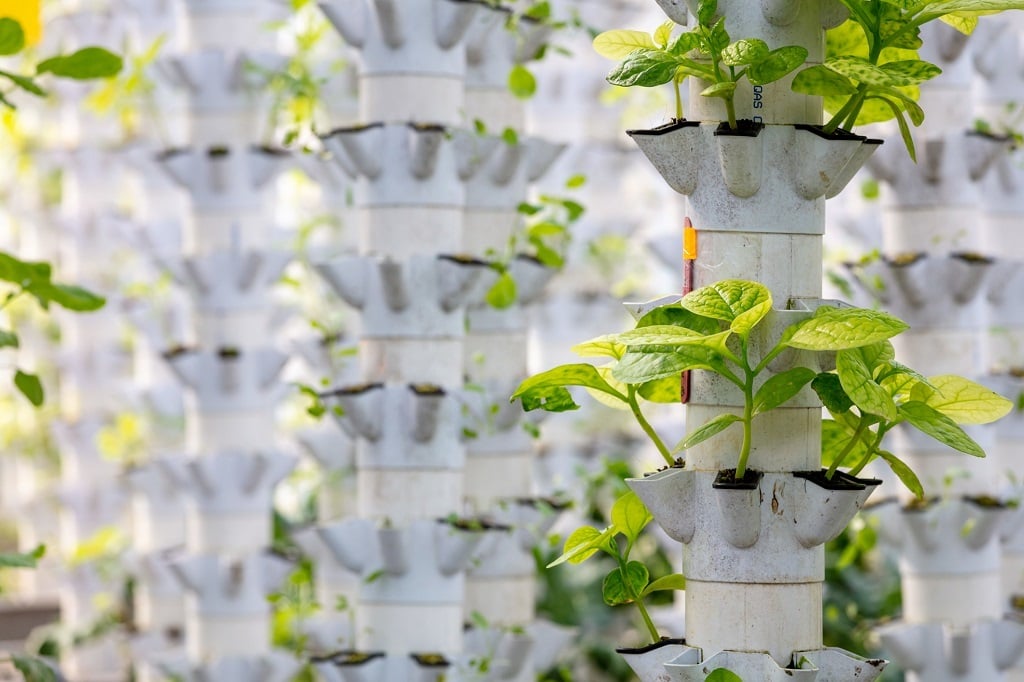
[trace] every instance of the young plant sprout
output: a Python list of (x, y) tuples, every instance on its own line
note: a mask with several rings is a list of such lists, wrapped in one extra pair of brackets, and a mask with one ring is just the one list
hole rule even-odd
[[(582, 527), (573, 532), (565, 541), (563, 554), (550, 564), (548, 569), (563, 563), (579, 564), (601, 551), (613, 557), (618, 565), (603, 579), (602, 590), (604, 601), (610, 606), (635, 603), (652, 642), (659, 642), (660, 635), (644, 604), (644, 598), (657, 591), (685, 589), (685, 578), (680, 574), (669, 574), (651, 582), (648, 568), (642, 562), (629, 560), (632, 549), (643, 530), (654, 518), (634, 492), (628, 492), (616, 500), (611, 510), (611, 525), (601, 531), (589, 526)], [(620, 543), (619, 536), (623, 538), (624, 544)]]
[[(993, 422), (1011, 410), (1013, 403), (980, 385), (960, 377), (942, 376), (929, 379), (895, 361), (889, 339), (908, 329), (904, 322), (882, 311), (821, 306), (809, 317), (788, 327), (761, 357), (753, 357), (752, 334), (771, 312), (774, 303), (768, 289), (755, 281), (723, 280), (689, 293), (677, 303), (656, 309), (640, 320), (635, 330), (599, 338), (576, 348), (615, 357), (614, 364), (599, 369), (589, 365), (564, 365), (526, 380), (512, 397), (522, 399), (526, 410), (537, 408), (558, 412), (577, 407), (565, 387), (577, 385), (618, 397), (637, 407), (635, 398), (640, 389), (678, 380), (681, 371), (700, 370), (713, 372), (736, 386), (742, 394), (742, 414), (723, 413), (689, 433), (670, 454), (659, 448), (671, 466), (674, 454), (704, 442), (738, 423), (743, 427), (742, 444), (736, 460), (735, 480), (743, 480), (751, 451), (754, 419), (790, 401), (809, 384), (832, 414), (836, 425), (827, 427), (842, 448), (826, 472), (830, 479), (839, 467), (854, 458), (852, 473), (857, 474), (873, 459), (880, 456), (918, 497), (924, 493), (919, 481), (908, 466), (880, 447), (886, 432), (904, 422), (956, 450), (979, 457), (985, 453), (958, 425)], [(836, 370), (825, 372), (798, 365), (763, 379), (767, 367), (787, 349), (836, 353)], [(611, 384), (627, 387), (625, 395)]]
[(919, 0), (915, 2), (895, 2), (888, 0), (841, 0), (851, 16), (845, 23), (828, 33), (828, 56), (824, 63), (804, 69), (795, 77), (792, 87), (795, 92), (824, 97), (826, 110), (834, 114), (824, 127), (827, 133), (841, 128), (852, 130), (855, 125), (895, 119), (909, 154), (916, 160), (915, 150), (907, 118), (917, 127), (922, 124), (926, 114), (916, 102), (918, 85), (940, 74), (941, 68), (919, 58), (916, 51), (922, 47), (921, 26), (938, 19), (969, 35), (976, 26), (980, 15), (992, 14), (1011, 9), (1024, 9), (1022, 0)]
[(623, 61), (606, 78), (612, 84), (625, 87), (655, 87), (672, 82), (675, 88), (676, 120), (684, 119), (680, 84), (690, 75), (711, 83), (701, 92), (701, 96), (722, 98), (725, 104), (729, 128), (734, 130), (738, 128), (734, 101), (737, 85), (744, 77), (753, 85), (764, 85), (777, 81), (801, 66), (808, 56), (808, 51), (800, 46), (788, 46), (772, 49), (762, 40), (753, 38), (730, 41), (723, 17), (716, 20), (717, 0), (701, 0), (698, 6), (697, 26), (673, 39), (671, 35), (675, 24), (671, 21), (662, 24), (653, 35), (631, 30), (611, 30), (598, 35), (594, 41), (594, 49), (604, 57)]

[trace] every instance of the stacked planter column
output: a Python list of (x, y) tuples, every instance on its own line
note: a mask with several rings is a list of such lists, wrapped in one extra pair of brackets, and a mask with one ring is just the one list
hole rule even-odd
[[(562, 149), (537, 138), (524, 138), (525, 118), (523, 101), (512, 95), (507, 86), (510, 69), (529, 60), (545, 42), (551, 29), (528, 19), (519, 20), (513, 29), (507, 23), (511, 11), (491, 7), (478, 12), (467, 41), (466, 120), (482, 122), (490, 134), (476, 138), (478, 168), (466, 185), (465, 250), (479, 258), (512, 257), (506, 268), (516, 285), (516, 302), (501, 310), (479, 302), (468, 309), (464, 373), (480, 392), (466, 394), (471, 400), (466, 428), (474, 434), (467, 442), (466, 495), (471, 508), (511, 528), (469, 570), (464, 614), (468, 623), (478, 613), (491, 627), (471, 629), (467, 646), (476, 657), (491, 657), (489, 680), (532, 680), (538, 668), (547, 668), (551, 662), (535, 659), (536, 632), (528, 631), (534, 618), (536, 564), (531, 549), (555, 520), (553, 509), (535, 496), (533, 442), (523, 427), (521, 411), (506, 400), (527, 374), (527, 305), (534, 301), (554, 272), (527, 256), (505, 253), (521, 219), (516, 207), (526, 198), (528, 184), (541, 176)], [(498, 137), (509, 128), (517, 133), (514, 144)]]
[[(922, 87), (921, 100), (929, 118), (915, 136), (920, 161), (913, 165), (896, 140), (872, 160), (872, 170), (883, 184), (883, 259), (868, 268), (884, 282), (883, 305), (910, 325), (912, 329), (894, 340), (897, 356), (926, 375), (951, 373), (978, 379), (983, 372), (982, 357), (985, 316), (984, 298), (992, 272), (992, 260), (978, 255), (983, 243), (977, 226), (978, 182), (1006, 147), (998, 140), (967, 133), (963, 104), (970, 99), (970, 62), (963, 36), (938, 22), (927, 30), (922, 56), (943, 68), (943, 75)], [(998, 680), (1024, 647), (1024, 632), (1018, 624), (1003, 620), (1004, 604), (1001, 596), (999, 527), (1008, 511), (995, 503), (1001, 492), (995, 458), (977, 459), (961, 455), (909, 429), (893, 432), (892, 449), (920, 475), (929, 503), (909, 506), (910, 494), (900, 486), (898, 502), (881, 507), (883, 533), (898, 548), (903, 592), (903, 620), (879, 630), (883, 644), (911, 680)], [(969, 429), (969, 433), (987, 449), (991, 446), (991, 430)], [(949, 598), (935, 599), (940, 592)]]
[[(59, 156), (63, 167), (61, 235), (57, 266), (62, 280), (77, 283), (108, 298), (102, 310), (84, 316), (54, 310), (62, 329), (60, 368), (60, 405), (62, 420), (54, 425), (54, 436), (61, 453), (61, 549), (68, 560), (78, 547), (102, 530), (119, 529), (128, 509), (128, 498), (119, 482), (120, 464), (108, 459), (100, 452), (96, 438), (118, 412), (128, 408), (126, 385), (130, 370), (130, 358), (123, 348), (118, 271), (109, 264), (117, 261), (123, 218), (118, 215), (119, 192), (125, 177), (123, 163), (117, 153), (118, 129), (112, 121), (94, 117), (83, 104), (91, 88), (79, 83), (62, 83), (57, 89), (62, 101), (59, 111), (66, 150)], [(102, 571), (90, 560), (69, 566), (61, 585), (61, 621), (71, 636), (82, 635), (119, 607), (125, 575), (119, 571)], [(62, 670), (70, 680), (122, 680), (127, 665), (116, 638), (108, 633), (62, 651)], [(55, 20), (48, 40), (67, 46), (118, 44), (124, 34), (124, 25), (112, 11), (99, 9), (92, 11), (73, 11)]]
[[(712, 669), (729, 668), (743, 679), (786, 680), (798, 677), (835, 680), (875, 679), (884, 664), (822, 646), (823, 544), (839, 533), (878, 483), (854, 480), (845, 490), (830, 489), (800, 473), (820, 470), (820, 403), (806, 390), (785, 406), (755, 420), (750, 467), (761, 474), (755, 483), (733, 489), (715, 484), (719, 471), (737, 466), (741, 431), (727, 431), (686, 453), (686, 466), (628, 481), (670, 536), (684, 544), (682, 572), (687, 576), (685, 643), (665, 644), (626, 655), (642, 680), (703, 680)], [(673, 189), (688, 196), (688, 213), (697, 231), (697, 258), (690, 264), (694, 289), (724, 278), (757, 279), (771, 290), (776, 307), (752, 343), (755, 354), (774, 342), (785, 326), (806, 316), (820, 304), (824, 199), (837, 193), (878, 145), (857, 136), (827, 139), (800, 125), (821, 123), (820, 103), (789, 91), (788, 79), (760, 90), (757, 109), (749, 86), (737, 93), (737, 114), (765, 125), (756, 136), (716, 135), (725, 107), (696, 95), (706, 84), (691, 85), (690, 121), (630, 134)], [(812, 63), (822, 60), (824, 30), (842, 19), (837, 3), (801, 2), (752, 3), (719, 2), (731, 36), (761, 37), (771, 46), (804, 45)], [(739, 413), (743, 401), (737, 390), (715, 377), (693, 372), (686, 422), (690, 431), (723, 412)], [(686, 20), (682, 3), (658, 1), (677, 23)], [(787, 369), (785, 361), (769, 368), (769, 373)], [(816, 356), (800, 358), (812, 364)]]
[(329, 404), (342, 406), (341, 426), (356, 440), (357, 517), (321, 527), (319, 534), (342, 566), (362, 577), (355, 612), (355, 647), (371, 658), (343, 653), (316, 661), (324, 679), (435, 680), (446, 673), (462, 650), (464, 571), (472, 550), (487, 535), (474, 526), (461, 529), (442, 520), (462, 511), (465, 452), (458, 395), (461, 390), (465, 301), (478, 292), (473, 284), (490, 271), (486, 263), (453, 255), (463, 250), (464, 181), (472, 171), (471, 145), (452, 128), (461, 120), (466, 52), (462, 42), (481, 3), (444, 0), (360, 1), (338, 0), (320, 6), (347, 43), (358, 50), (361, 127), (335, 130), (323, 139), (336, 162), (355, 172), (360, 238), (359, 254), (325, 263), (320, 269), (332, 288), (361, 314), (360, 362), (363, 384), (338, 388), (325, 396)]
[[(991, 386), (1012, 400), (1024, 391), (1019, 371), (1024, 362), (1022, 351), (1024, 324), (1020, 295), (1024, 286), (1024, 246), (1019, 238), (1019, 227), (1024, 221), (1024, 207), (1020, 190), (1024, 177), (1021, 171), (1019, 149), (999, 157), (991, 172), (985, 177), (981, 189), (980, 231), (984, 253), (998, 254), (987, 299), (987, 314), (982, 369), (992, 374)], [(1013, 131), (1024, 89), (1021, 48), (1021, 18), (1019, 13), (1011, 13), (1000, 22), (985, 22), (979, 26), (974, 45), (973, 59), (977, 73), (974, 82), (975, 107), (979, 119), (987, 122), (995, 135)], [(1002, 499), (1019, 500), (1021, 496), (1020, 449), (1024, 433), (1024, 422), (1018, 409), (993, 426), (993, 441), (988, 451), (996, 466), (997, 485)], [(1002, 608), (1020, 613), (1020, 595), (1024, 594), (1024, 535), (1019, 530), (1019, 512), (1014, 512), (1002, 530)], [(1006, 672), (1005, 680), (1024, 681), (1024, 668), (1019, 658), (1013, 668)]]
[(290, 569), (289, 563), (267, 551), (272, 538), (272, 496), (275, 485), (290, 471), (294, 461), (275, 446), (275, 406), (287, 388), (277, 380), (286, 358), (273, 347), (273, 308), (269, 292), (288, 260), (288, 254), (275, 249), (267, 211), (270, 181), (284, 160), (281, 153), (256, 146), (263, 121), (259, 80), (247, 64), (255, 61), (265, 68), (279, 62), (271, 52), (274, 36), (265, 27), (275, 17), (273, 3), (249, 3), (226, 0), (196, 0), (186, 3), (188, 51), (165, 58), (165, 73), (188, 95), (191, 147), (163, 152), (157, 162), (191, 198), (191, 213), (183, 237), (183, 254), (163, 261), (175, 280), (188, 291), (193, 307), (191, 346), (169, 350), (164, 357), (185, 389), (186, 457), (162, 459), (160, 467), (186, 498), (186, 553), (168, 566), (186, 592), (185, 659), (165, 662), (160, 667), (185, 679), (276, 682), (289, 679), (298, 663), (270, 649), (270, 610), (266, 597)]

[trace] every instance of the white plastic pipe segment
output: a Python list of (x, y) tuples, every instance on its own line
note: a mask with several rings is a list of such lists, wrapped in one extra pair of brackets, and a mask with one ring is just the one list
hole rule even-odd
[(465, 48), (462, 42), (481, 4), (448, 0), (322, 0), (319, 4), (327, 17), (348, 43), (360, 50), (360, 107), (362, 120), (417, 121), (455, 123), (459, 120), (463, 91), (462, 83), (466, 68)]

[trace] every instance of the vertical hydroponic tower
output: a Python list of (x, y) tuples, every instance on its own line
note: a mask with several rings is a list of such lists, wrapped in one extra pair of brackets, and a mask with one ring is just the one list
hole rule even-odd
[[(915, 165), (895, 144), (871, 160), (871, 170), (883, 185), (883, 257), (864, 272), (882, 282), (881, 304), (909, 324), (911, 329), (893, 341), (898, 354), (927, 375), (950, 373), (979, 379), (985, 372), (982, 362), (985, 318), (985, 295), (993, 270), (993, 260), (982, 254), (981, 230), (975, 229), (980, 205), (979, 181), (1005, 149), (1005, 140), (969, 132), (963, 104), (970, 101), (972, 72), (967, 37), (938, 22), (922, 30), (922, 58), (941, 66), (943, 75), (921, 86), (921, 105), (929, 114), (917, 137), (918, 161)], [(996, 458), (972, 459), (903, 427), (893, 432), (893, 451), (918, 473), (925, 490), (926, 504), (912, 504), (908, 493), (879, 509), (882, 536), (898, 547), (903, 598), (902, 620), (879, 630), (883, 645), (911, 680), (999, 680), (1021, 651), (1021, 626), (1004, 619), (1005, 607), (1001, 593), (999, 528), (1008, 512), (1001, 503)], [(989, 450), (994, 430), (967, 427), (971, 436)]]
[(286, 358), (273, 347), (274, 310), (270, 291), (288, 260), (288, 254), (276, 248), (268, 207), (273, 178), (284, 159), (280, 152), (261, 147), (263, 73), (279, 62), (267, 23), (279, 17), (273, 2), (248, 3), (231, 0), (193, 0), (186, 3), (187, 51), (164, 59), (165, 74), (187, 94), (191, 146), (161, 153), (159, 164), (189, 195), (192, 210), (183, 233), (182, 254), (165, 260), (174, 279), (188, 290), (193, 308), (190, 344), (166, 351), (166, 360), (185, 388), (186, 456), (166, 459), (161, 464), (186, 498), (186, 545), (184, 555), (169, 566), (186, 591), (185, 659), (164, 662), (163, 669), (187, 679), (284, 681), (294, 673), (295, 661), (271, 650), (270, 608), (266, 598), (288, 569), (288, 563), (268, 551), (272, 538), (272, 493), (294, 462), (275, 447), (275, 406), (286, 388), (277, 379)]
[[(755, 420), (749, 466), (758, 473), (735, 486), (719, 483), (720, 471), (735, 468), (740, 448), (739, 431), (728, 431), (686, 452), (685, 468), (673, 468), (629, 482), (670, 536), (684, 544), (683, 574), (687, 576), (685, 644), (672, 641), (625, 653), (642, 680), (702, 680), (714, 669), (727, 668), (745, 679), (782, 680), (798, 676), (836, 680), (875, 679), (883, 665), (822, 645), (823, 543), (837, 535), (878, 483), (862, 479), (840, 491), (804, 473), (820, 471), (821, 407), (814, 394), (805, 388), (795, 399)], [(688, 214), (695, 228), (686, 257), (693, 289), (727, 278), (759, 280), (771, 291), (775, 308), (764, 327), (770, 341), (755, 331), (752, 343), (765, 349), (791, 323), (807, 316), (821, 304), (823, 234), (825, 199), (838, 193), (878, 144), (859, 136), (821, 134), (821, 101), (789, 91), (790, 77), (770, 86), (741, 87), (736, 98), (737, 115), (755, 123), (738, 134), (727, 129), (722, 103), (698, 96), (707, 83), (692, 85), (688, 120), (630, 134), (672, 188), (688, 197)], [(823, 60), (824, 31), (844, 18), (839, 3), (800, 0), (754, 3), (733, 0), (717, 4), (731, 37), (763, 38), (771, 48), (797, 44), (808, 49), (811, 64)], [(687, 413), (688, 431), (723, 413), (741, 414), (743, 400), (738, 390), (701, 372), (693, 372)], [(657, 0), (676, 23), (686, 22), (686, 6), (678, 0)], [(768, 375), (787, 369), (784, 363), (770, 367)], [(686, 2), (695, 14), (697, 2)]]
[(331, 390), (324, 399), (343, 409), (340, 425), (356, 439), (357, 516), (319, 528), (321, 536), (339, 563), (362, 578), (354, 607), (356, 641), (345, 643), (350, 650), (317, 660), (321, 675), (333, 680), (360, 674), (385, 680), (434, 679), (448, 672), (463, 649), (463, 601), (466, 563), (473, 548), (486, 533), (486, 526), (461, 520), (465, 458), (460, 407), (466, 300), (475, 293), (474, 283), (491, 270), (485, 262), (457, 255), (463, 250), (464, 182), (472, 171), (472, 141), (454, 130), (462, 115), (466, 55), (463, 40), (481, 4), (446, 0), (337, 0), (320, 4), (333, 25), (358, 53), (361, 126), (335, 130), (323, 138), (329, 153), (357, 177), (355, 199), (359, 222), (359, 254), (322, 265), (321, 272), (336, 292), (362, 315), (359, 355), (363, 384)]

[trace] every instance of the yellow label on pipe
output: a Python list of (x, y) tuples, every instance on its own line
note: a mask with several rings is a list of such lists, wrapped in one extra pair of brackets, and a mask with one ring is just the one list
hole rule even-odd
[(684, 260), (696, 260), (697, 256), (697, 232), (693, 226), (689, 218), (686, 217), (684, 227), (684, 243), (683, 254)]
[(0, 17), (8, 17), (19, 22), (24, 32), (27, 45), (34, 45), (38, 43), (41, 37), (41, 0), (0, 0)]

